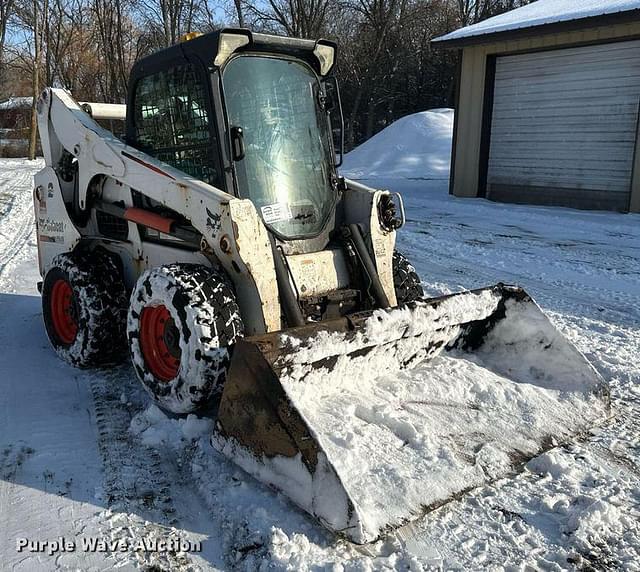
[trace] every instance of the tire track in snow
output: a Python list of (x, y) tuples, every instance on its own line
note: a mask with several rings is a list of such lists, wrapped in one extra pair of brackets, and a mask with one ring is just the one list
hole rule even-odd
[(8, 266), (20, 252), (31, 236), (34, 224), (32, 220), (25, 218), (18, 229), (16, 233), (5, 248), (4, 252), (0, 254), (0, 279)]
[(8, 483), (14, 483), (18, 472), (27, 457), (33, 454), (34, 450), (23, 443), (18, 443), (17, 445), (11, 444), (7, 445), (0, 453), (0, 529), (4, 530), (8, 528), (7, 523), (11, 510), (11, 487)]
[[(32, 170), (13, 170), (9, 172), (10, 177), (1, 176), (0, 183), (0, 191), (9, 197), (8, 207), (0, 219), (0, 279), (9, 265), (21, 252), (31, 236), (34, 228), (34, 219), (31, 211), (33, 207), (32, 202), (31, 189), (32, 185), (29, 181), (33, 175)], [(2, 240), (3, 236), (7, 241)]]
[[(179, 523), (171, 494), (170, 469), (160, 456), (157, 451), (142, 444), (130, 435), (129, 428), (133, 415), (141, 408), (123, 399), (124, 395), (135, 395), (129, 367), (120, 367), (111, 372), (91, 376), (90, 384), (93, 397), (99, 450), (102, 457), (104, 474), (104, 500), (109, 509), (107, 517), (111, 539), (125, 541), (129, 547), (142, 538), (163, 540), (185, 538), (184, 534), (177, 527)], [(133, 556), (139, 566), (160, 570), (194, 570), (189, 554), (172, 552), (138, 552), (116, 553), (112, 556), (129, 564)]]

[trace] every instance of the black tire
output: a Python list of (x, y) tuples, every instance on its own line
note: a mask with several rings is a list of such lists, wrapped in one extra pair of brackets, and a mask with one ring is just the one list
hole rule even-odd
[[(102, 251), (62, 254), (55, 257), (43, 281), (42, 294), (43, 316), (46, 330), (51, 344), (61, 358), (74, 366), (84, 368), (118, 363), (126, 357), (126, 338), (125, 333), (127, 298), (121, 274), (112, 259)], [(66, 308), (60, 310), (61, 288)]]
[(138, 378), (152, 398), (161, 408), (179, 414), (189, 413), (205, 406), (215, 394), (221, 392), (230, 362), (230, 353), (235, 341), (243, 335), (243, 325), (233, 289), (226, 277), (222, 272), (194, 264), (170, 264), (147, 271), (140, 277), (131, 297), (127, 325), (127, 334), (132, 362)]
[(398, 306), (417, 300), (425, 295), (421, 285), (421, 281), (415, 269), (404, 255), (396, 250), (393, 255), (393, 278), (397, 301)]

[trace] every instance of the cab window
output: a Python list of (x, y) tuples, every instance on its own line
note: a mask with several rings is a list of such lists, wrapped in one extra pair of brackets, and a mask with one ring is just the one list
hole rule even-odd
[(136, 146), (150, 155), (196, 178), (220, 188), (221, 178), (214, 159), (217, 146), (208, 111), (206, 91), (202, 79), (192, 64), (179, 65), (142, 78), (136, 83), (134, 103)]

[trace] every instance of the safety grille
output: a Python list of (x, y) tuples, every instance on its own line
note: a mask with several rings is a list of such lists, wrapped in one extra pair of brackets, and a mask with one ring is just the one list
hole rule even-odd
[(99, 232), (102, 236), (116, 240), (126, 240), (128, 237), (128, 222), (122, 219), (100, 211), (96, 211), (96, 219)]
[(217, 186), (221, 183), (213, 158), (213, 150), (216, 146), (210, 127), (210, 119), (207, 110), (207, 99), (203, 82), (193, 65), (181, 65), (142, 78), (136, 85), (134, 108), (137, 146), (149, 154), (196, 178)]

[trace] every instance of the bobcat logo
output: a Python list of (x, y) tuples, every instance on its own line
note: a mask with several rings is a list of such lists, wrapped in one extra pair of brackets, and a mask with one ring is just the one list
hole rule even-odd
[(215, 238), (221, 226), (221, 214), (213, 213), (207, 208), (205, 206), (207, 215), (207, 221), (206, 225), (207, 229), (211, 232), (213, 238)]

